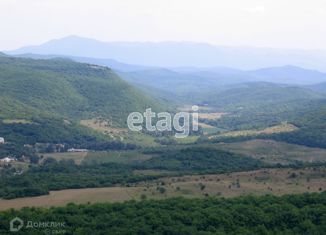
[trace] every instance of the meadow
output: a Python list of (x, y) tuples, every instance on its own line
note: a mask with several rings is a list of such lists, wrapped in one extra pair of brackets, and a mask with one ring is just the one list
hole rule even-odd
[[(179, 177), (167, 177), (149, 181), (143, 181), (129, 185), (128, 187), (124, 186), (98, 188), (72, 189), (52, 191), (48, 195), (20, 198), (8, 200), (0, 199), (0, 210), (6, 210), (10, 208), (14, 208), (19, 209), (27, 206), (32, 207), (40, 207), (63, 206), (69, 203), (83, 204), (87, 203), (108, 202), (122, 202), (132, 200), (157, 199), (165, 199), (173, 197), (198, 198), (205, 198), (210, 196), (219, 197), (234, 197), (246, 195), (277, 195), (296, 194), (318, 192), (322, 192), (326, 190), (326, 167), (306, 167), (308, 168), (296, 169), (287, 168), (279, 169), (261, 169), (252, 171), (238, 172), (223, 174), (187, 175)], [(135, 172), (138, 174), (151, 174), (151, 172)], [(162, 174), (162, 172), (157, 173)]]

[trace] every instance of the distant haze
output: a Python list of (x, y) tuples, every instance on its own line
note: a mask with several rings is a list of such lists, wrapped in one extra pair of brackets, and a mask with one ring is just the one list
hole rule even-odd
[(204, 42), (213, 45), (284, 48), (313, 49), (321, 49), (326, 50), (326, 0), (320, 0), (219, 0), (136, 0), (37, 0), (0, 0), (0, 13), (1, 17), (0, 26), (1, 31), (0, 44), (0, 51), (11, 50), (24, 46), (40, 44), (55, 38), (60, 38), (70, 35), (76, 35), (108, 42), (117, 41), (139, 41), (143, 42), (182, 41)]
[[(46, 43), (36, 46), (23, 47), (17, 50), (6, 52), (10, 54), (24, 54), (29, 53), (45, 55), (65, 55), (81, 57), (88, 57), (108, 59), (113, 59), (125, 63), (146, 66), (173, 67), (191, 66), (198, 67), (213, 67), (218, 66), (242, 69), (256, 69), (264, 67), (292, 65), (301, 67), (326, 71), (326, 52), (318, 51), (282, 49), (257, 48), (251, 47), (231, 47), (215, 46), (208, 44), (201, 43), (179, 42), (144, 43), (136, 42), (103, 42), (92, 39), (74, 36), (71, 36), (56, 40), (52, 40)], [(98, 64), (98, 60), (93, 62)]]

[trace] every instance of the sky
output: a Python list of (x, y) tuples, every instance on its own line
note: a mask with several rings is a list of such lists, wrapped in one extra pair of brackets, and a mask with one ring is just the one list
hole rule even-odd
[(103, 41), (185, 41), (204, 42), (216, 45), (268, 47), (275, 48), (320, 49), (326, 50), (326, 0), (0, 0), (0, 28), (1, 32), (0, 41), (0, 50), (12, 50), (23, 46), (40, 44), (49, 40), (74, 35), (97, 39)]

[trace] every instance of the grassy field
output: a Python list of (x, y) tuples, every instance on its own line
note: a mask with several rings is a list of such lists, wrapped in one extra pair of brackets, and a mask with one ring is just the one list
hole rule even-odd
[(82, 125), (88, 127), (92, 129), (100, 132), (109, 136), (113, 139), (116, 139), (123, 140), (119, 137), (123, 135), (127, 132), (127, 129), (112, 127), (112, 124), (109, 123), (109, 121), (102, 119), (98, 119), (81, 120), (80, 123)]
[(177, 141), (177, 143), (182, 144), (190, 144), (194, 143), (198, 140), (199, 136), (188, 136), (184, 138), (175, 138), (173, 139)]
[(292, 132), (297, 130), (299, 129), (295, 126), (291, 124), (287, 123), (282, 123), (282, 124), (270, 127), (260, 130), (249, 130), (233, 131), (225, 132), (221, 134), (217, 135), (210, 136), (209, 138), (212, 139), (218, 137), (230, 137), (249, 136), (254, 136), (262, 134), (274, 134), (281, 133)]
[(132, 132), (130, 131), (126, 128), (121, 128), (113, 127), (111, 123), (109, 123), (109, 121), (99, 118), (95, 119), (83, 120), (80, 121), (81, 126), (82, 125), (90, 128), (94, 130), (102, 133), (108, 136), (113, 140), (121, 141), (125, 143), (130, 143), (142, 146), (158, 146), (158, 145), (155, 141), (154, 142), (155, 138), (147, 134), (146, 134), (139, 132)]
[(290, 144), (283, 142), (279, 142), (271, 140), (261, 140), (253, 140), (241, 142), (231, 143), (220, 143), (216, 144), (219, 148), (236, 153), (241, 154), (261, 160), (268, 163), (281, 163), (285, 164), (292, 163), (296, 161), (311, 162), (326, 162), (326, 149), (305, 147), (300, 145)]
[(85, 164), (86, 163), (95, 163), (93, 162), (100, 163), (117, 163), (128, 164), (132, 163), (141, 162), (149, 159), (153, 156), (143, 154), (136, 151), (113, 151), (111, 152), (89, 152), (85, 158), (83, 159)]
[[(190, 176), (176, 177), (171, 177), (158, 181), (157, 180), (159, 186), (147, 186), (147, 191), (144, 193), (150, 198), (161, 198), (178, 196), (193, 197), (218, 196), (229, 197), (251, 194), (260, 195), (269, 194), (278, 195), (309, 192), (318, 192), (326, 190), (326, 168), (308, 168), (298, 170), (290, 169), (262, 169), (254, 171), (242, 172), (227, 174)], [(162, 183), (166, 191), (164, 194), (158, 192), (157, 187), (162, 187)]]
[(22, 119), (4, 119), (2, 122), (5, 124), (32, 124), (33, 122), (28, 120)]
[(90, 151), (92, 152), (85, 152), (63, 153), (56, 153), (42, 154), (43, 156), (42, 162), (43, 161), (48, 158), (53, 158), (57, 160), (57, 161), (64, 160), (74, 160), (76, 164), (87, 163), (125, 163), (125, 164), (129, 163), (133, 163), (150, 159), (153, 156), (143, 154), (136, 151), (115, 151), (105, 152), (107, 151), (99, 152), (94, 152)]
[(155, 137), (151, 136), (152, 135), (145, 134), (141, 132), (133, 132), (129, 131), (127, 135), (123, 136), (123, 142), (125, 143), (129, 143), (134, 144), (145, 147), (153, 147), (158, 146), (160, 145), (156, 142), (155, 141)]
[[(192, 106), (194, 105), (185, 105), (183, 106), (178, 108), (178, 111), (182, 111), (187, 112), (192, 111)], [(213, 108), (208, 106), (198, 106), (199, 110), (199, 112), (209, 112), (213, 110)]]
[(64, 205), (71, 202), (78, 203), (113, 202), (127, 201), (132, 199), (139, 200), (146, 198), (159, 199), (181, 196), (190, 198), (211, 196), (232, 197), (250, 194), (260, 195), (269, 194), (277, 195), (290, 194), (309, 192), (320, 192), (326, 190), (326, 169), (322, 167), (317, 168), (293, 169), (263, 169), (254, 171), (242, 172), (227, 174), (203, 175), (194, 175), (179, 177), (168, 177), (155, 181), (138, 183), (130, 187), (118, 187), (85, 189), (72, 189), (52, 192), (48, 195), (36, 197), (14, 199), (12, 200), (0, 200), (0, 210), (5, 210), (10, 208), (14, 208), (18, 209), (26, 206), (45, 207)]
[(199, 119), (215, 120), (221, 118), (222, 116), (227, 114), (228, 113), (215, 112), (213, 113), (199, 113), (198, 115)]
[(47, 207), (65, 205), (72, 202), (76, 203), (101, 202), (112, 202), (125, 201), (133, 199), (133, 195), (137, 195), (137, 190), (141, 191), (143, 188), (131, 188), (123, 187), (125, 188), (117, 187), (113, 187), (109, 188), (83, 189), (73, 189), (58, 191), (53, 191), (48, 195), (43, 196), (22, 198), (10, 200), (0, 200), (0, 210), (4, 210), (12, 208), (16, 208), (17, 209), (28, 206), (29, 207)]
[(43, 155), (43, 158), (41, 162), (48, 158), (53, 158), (57, 160), (57, 161), (64, 160), (74, 160), (76, 164), (80, 164), (84, 159), (87, 155), (89, 153), (85, 152), (67, 152), (63, 153), (56, 153), (40, 154)]

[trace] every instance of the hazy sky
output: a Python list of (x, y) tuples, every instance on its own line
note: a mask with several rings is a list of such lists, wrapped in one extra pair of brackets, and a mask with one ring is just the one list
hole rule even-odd
[(239, 46), (244, 45), (283, 48), (326, 49), (326, 0), (0, 0), (0, 50), (14, 49), (21, 46), (41, 43), (51, 39), (72, 35), (78, 35), (98, 39), (104, 41), (186, 41), (207, 42), (213, 44)]

